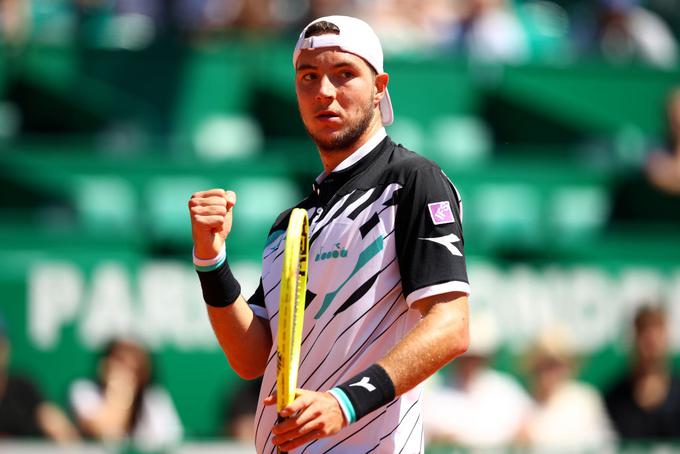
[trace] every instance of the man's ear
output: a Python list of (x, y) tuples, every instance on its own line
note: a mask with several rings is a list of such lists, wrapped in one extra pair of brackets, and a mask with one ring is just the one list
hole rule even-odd
[(375, 88), (374, 101), (376, 105), (379, 104), (382, 99), (385, 95), (385, 93), (389, 80), (389, 76), (386, 72), (375, 76)]

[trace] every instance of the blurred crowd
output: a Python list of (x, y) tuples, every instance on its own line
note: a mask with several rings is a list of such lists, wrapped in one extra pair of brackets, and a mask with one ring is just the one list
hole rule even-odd
[(491, 368), (497, 344), (493, 341), (497, 328), (483, 318), (472, 319), (470, 351), (454, 362), (444, 380), (432, 382), (427, 392), (424, 411), (426, 436), (431, 443), (451, 443), (468, 448), (484, 448), (515, 446), (537, 452), (606, 452), (618, 442), (647, 442), (680, 441), (680, 376), (672, 370), (669, 360), (669, 328), (664, 310), (655, 306), (643, 306), (636, 312), (632, 325), (633, 342), (628, 369), (601, 390), (578, 379), (578, 360), (570, 349), (564, 327), (557, 327), (544, 332), (528, 350), (524, 359), (524, 387), (515, 377)]
[[(160, 40), (180, 38), (199, 43), (238, 35), (242, 39), (295, 34), (310, 18), (331, 14), (348, 14), (364, 18), (380, 33), (386, 53), (462, 55), (479, 62), (519, 63), (537, 61), (565, 64), (573, 59), (602, 58), (616, 64), (638, 62), (662, 68), (677, 67), (680, 32), (680, 0), (308, 0), (0, 0), (0, 37), (5, 45), (19, 47), (31, 41), (52, 44), (83, 42), (96, 47), (139, 49)], [(428, 442), (452, 444), (472, 448), (511, 446), (541, 450), (552, 447), (599, 450), (620, 440), (680, 440), (680, 378), (670, 367), (669, 328), (664, 310), (655, 305), (641, 307), (631, 324), (632, 344), (628, 369), (601, 390), (579, 380), (579, 363), (559, 326), (540, 335), (522, 360), (522, 373), (519, 377), (494, 369), (499, 327), (483, 316), (473, 319), (471, 350), (431, 381), (424, 404)], [(151, 356), (141, 344), (129, 339), (116, 339), (104, 350), (90, 376), (77, 379), (69, 386), (67, 408), (61, 408), (42, 393), (36, 381), (11, 369), (8, 329), (0, 318), (0, 438), (43, 437), (67, 444), (89, 439), (118, 444), (127, 440), (152, 449), (177, 443), (183, 436), (181, 419), (170, 396), (154, 373)], [(645, 169), (649, 182), (664, 193), (680, 195), (680, 88), (669, 94), (667, 109), (669, 137), (650, 154)], [(247, 383), (242, 390), (228, 390), (222, 435), (250, 442), (258, 384)]]
[[(520, 360), (525, 374), (519, 377), (494, 369), (492, 365), (498, 346), (499, 327), (485, 314), (472, 318), (470, 350), (445, 370), (429, 380), (424, 399), (425, 434), (429, 445), (443, 444), (482, 449), (512, 446), (532, 451), (561, 449), (570, 452), (600, 452), (618, 442), (680, 442), (680, 377), (672, 368), (667, 315), (661, 306), (645, 305), (638, 309), (631, 323), (632, 345), (627, 368), (601, 390), (578, 379), (578, 361), (569, 347), (567, 332), (563, 326), (546, 330)], [(63, 410), (43, 396), (35, 382), (8, 369), (10, 348), (6, 327), (0, 323), (0, 438), (48, 438), (60, 443), (73, 443), (83, 440), (98, 440), (107, 444), (130, 443), (145, 450), (157, 450), (177, 444), (183, 437), (182, 424), (169, 393), (155, 380), (150, 356), (140, 344), (130, 339), (113, 340), (102, 352), (92, 376), (76, 379), (69, 388), (69, 409)], [(242, 389), (231, 389), (224, 410), (223, 436), (250, 444), (253, 436), (253, 422), (259, 382), (244, 382)]]
[(656, 188), (667, 193), (675, 195), (680, 195), (680, 88), (675, 88), (668, 97), (667, 108), (668, 137), (666, 143), (661, 145), (650, 153), (647, 158), (646, 173), (649, 180)]
[(660, 67), (672, 67), (678, 61), (678, 39), (680, 35), (680, 0), (401, 0), (144, 0), (0, 0), (0, 34), (6, 42), (21, 43), (30, 40), (46, 42), (65, 42), (77, 37), (94, 46), (133, 48), (141, 48), (167, 36), (178, 36), (193, 40), (223, 38), (235, 33), (255, 37), (294, 33), (312, 18), (332, 14), (353, 15), (367, 20), (381, 36), (386, 53), (429, 53), (466, 55), (477, 60), (515, 63), (534, 60), (564, 63), (572, 59), (598, 56), (615, 63), (638, 61)]
[(131, 443), (143, 450), (157, 450), (176, 445), (181, 440), (183, 432), (181, 421), (169, 393), (154, 380), (151, 358), (142, 345), (131, 339), (118, 339), (111, 341), (101, 354), (92, 377), (77, 378), (70, 386), (68, 392), (68, 409), (62, 409), (44, 396), (36, 381), (9, 369), (10, 344), (7, 329), (0, 317), (0, 439), (48, 439), (61, 444), (71, 444), (86, 440), (94, 440), (109, 444)]

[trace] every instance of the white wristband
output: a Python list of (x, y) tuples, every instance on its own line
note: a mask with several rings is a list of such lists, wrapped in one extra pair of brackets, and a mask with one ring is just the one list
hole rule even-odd
[(225, 261), (226, 257), (226, 248), (224, 244), (217, 256), (211, 259), (201, 259), (196, 256), (195, 251), (195, 247), (192, 253), (193, 257), (193, 261), (195, 268), (199, 271), (209, 271), (213, 270), (217, 268)]

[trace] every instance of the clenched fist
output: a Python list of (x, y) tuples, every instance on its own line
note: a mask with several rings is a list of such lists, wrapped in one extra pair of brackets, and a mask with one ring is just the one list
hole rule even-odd
[(200, 259), (212, 259), (218, 255), (231, 229), (232, 223), (232, 211), (236, 201), (236, 194), (232, 191), (226, 191), (222, 189), (211, 189), (211, 190), (194, 193), (191, 197), (188, 204), (190, 213), (192, 232), (196, 257)]

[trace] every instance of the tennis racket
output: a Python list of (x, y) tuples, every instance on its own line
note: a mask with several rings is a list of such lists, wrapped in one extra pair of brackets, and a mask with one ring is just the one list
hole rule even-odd
[(292, 210), (286, 234), (281, 281), (277, 344), (277, 413), (295, 399), (302, 335), (306, 294), (308, 262), (308, 222), (307, 211), (297, 208)]

